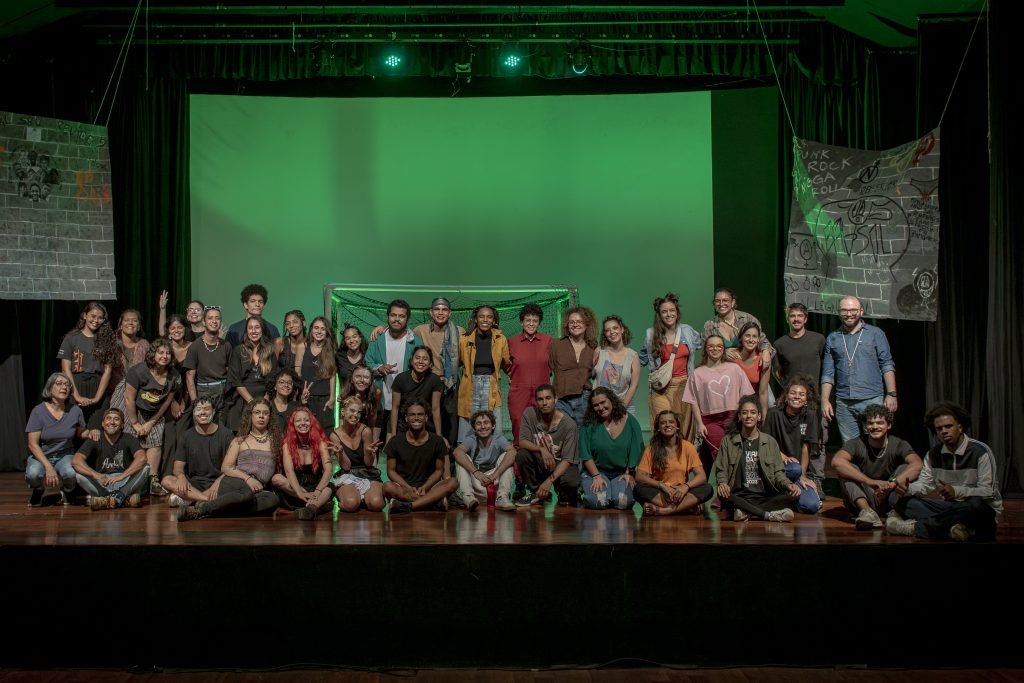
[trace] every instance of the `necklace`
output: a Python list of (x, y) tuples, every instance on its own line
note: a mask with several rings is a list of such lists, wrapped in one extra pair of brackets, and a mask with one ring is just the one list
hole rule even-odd
[(735, 323), (736, 316), (733, 313), (733, 321), (731, 322), (723, 317), (720, 317), (721, 321), (725, 324), (729, 326), (738, 331), (738, 327)]
[(864, 328), (863, 325), (858, 333), (858, 339), (852, 355), (849, 353), (846, 340), (846, 334), (842, 333), (842, 337), (844, 348), (844, 352), (847, 358), (847, 362), (848, 368), (852, 368), (854, 363), (855, 357), (859, 349), (861, 342)]
[(887, 449), (888, 441), (888, 437), (887, 435), (880, 450), (880, 451), (875, 449), (868, 442), (867, 444), (869, 448), (872, 452), (872, 458), (876, 460), (880, 459), (885, 453)]
[(269, 439), (269, 433), (265, 432), (261, 435), (254, 432), (250, 432), (250, 435), (257, 443), (262, 444), (266, 443)]
[(216, 351), (219, 347), (219, 339), (216, 340), (212, 347), (205, 341), (205, 335), (202, 339), (202, 342), (206, 348), (208, 352), (212, 352)]

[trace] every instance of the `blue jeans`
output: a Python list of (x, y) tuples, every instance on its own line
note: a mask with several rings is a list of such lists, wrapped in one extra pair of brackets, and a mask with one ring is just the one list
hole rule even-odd
[[(491, 410), (495, 417), (494, 433), (498, 434), (502, 433), (502, 413), (501, 406), (489, 407), (491, 387), (493, 379), (492, 375), (476, 375), (471, 378), (473, 386), (471, 409), (470, 415), (480, 410)], [(468, 416), (464, 417), (460, 416), (457, 441), (461, 443), (474, 432)]]
[(126, 478), (104, 486), (91, 477), (76, 473), (77, 483), (89, 496), (107, 496), (116, 493), (122, 502), (135, 493), (142, 493), (144, 485), (148, 484), (150, 472), (149, 466), (145, 465), (141, 470)]
[(581, 466), (581, 476), (580, 495), (584, 507), (595, 509), (615, 508), (625, 510), (632, 509), (634, 502), (632, 489), (625, 482), (622, 475), (611, 477), (599, 472), (598, 477), (602, 478), (606, 484), (604, 489), (595, 494), (591, 489), (594, 478)]
[(854, 400), (836, 398), (835, 416), (843, 443), (858, 437), (861, 433), (861, 414), (866, 407), (873, 404), (884, 404), (884, 396), (880, 395), (873, 398)]
[(820, 509), (822, 504), (817, 492), (813, 486), (805, 489), (799, 481), (803, 469), (799, 463), (789, 463), (785, 465), (785, 471), (787, 478), (801, 488), (801, 493), (797, 501), (796, 510), (805, 514), (816, 514)]
[[(73, 454), (62, 456), (51, 456), (47, 458), (49, 462), (54, 468), (58, 476), (62, 481), (62, 488), (64, 492), (69, 493), (74, 490), (76, 483), (76, 473), (71, 465)], [(30, 455), (27, 461), (25, 477), (30, 487), (34, 489), (45, 489), (45, 468), (35, 457)]]
[(557, 408), (571, 417), (578, 425), (582, 425), (584, 415), (587, 409), (591, 392), (586, 389), (582, 394), (576, 397), (559, 399), (556, 404)]

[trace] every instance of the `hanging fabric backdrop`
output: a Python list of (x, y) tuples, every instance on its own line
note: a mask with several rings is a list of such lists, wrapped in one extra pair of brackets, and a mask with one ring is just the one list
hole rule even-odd
[(862, 301), (867, 317), (935, 321), (938, 277), (937, 270), (939, 239), (939, 132), (937, 128), (916, 141), (883, 151), (859, 150), (796, 139), (793, 168), (793, 197), (784, 275), (787, 303), (802, 303), (811, 311), (836, 315), (841, 298), (854, 295)]

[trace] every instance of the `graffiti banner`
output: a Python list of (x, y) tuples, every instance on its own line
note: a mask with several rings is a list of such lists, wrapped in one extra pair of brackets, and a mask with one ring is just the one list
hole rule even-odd
[(793, 197), (784, 279), (787, 303), (803, 302), (810, 311), (836, 314), (843, 296), (857, 296), (863, 303), (866, 317), (917, 320), (935, 320), (938, 291), (937, 268), (940, 218), (938, 200), (940, 136), (938, 128), (915, 141), (884, 151), (858, 150), (796, 139), (794, 148)]

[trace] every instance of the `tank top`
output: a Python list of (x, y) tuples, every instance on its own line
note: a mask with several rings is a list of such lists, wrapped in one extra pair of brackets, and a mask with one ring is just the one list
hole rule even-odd
[(761, 378), (761, 374), (763, 370), (763, 360), (758, 351), (758, 358), (757, 362), (750, 366), (744, 365), (742, 357), (736, 359), (735, 361), (745, 373), (755, 392), (757, 392)]
[(272, 451), (268, 450), (245, 449), (239, 451), (237, 458), (237, 467), (247, 474), (252, 476), (265, 486), (269, 483), (276, 470), (276, 459)]
[(380, 479), (380, 471), (375, 467), (366, 465), (363, 452), (363, 439), (361, 432), (360, 439), (355, 448), (349, 448), (339, 435), (338, 440), (344, 452), (348, 457), (350, 462), (350, 469), (345, 472), (358, 477), (374, 480)]
[(597, 363), (595, 369), (597, 386), (602, 386), (610, 389), (623, 401), (631, 383), (632, 361), (638, 355), (634, 350), (626, 348), (622, 364), (615, 363), (606, 350), (602, 348), (598, 353)]

